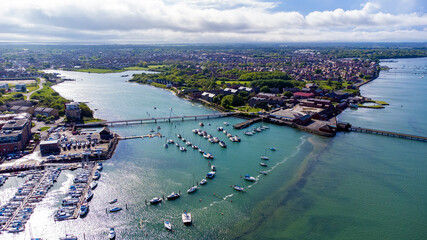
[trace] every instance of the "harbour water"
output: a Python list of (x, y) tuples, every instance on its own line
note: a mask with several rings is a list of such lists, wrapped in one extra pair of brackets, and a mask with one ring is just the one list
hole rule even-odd
[[(122, 136), (143, 135), (160, 125), (162, 135), (182, 143), (175, 135), (179, 133), (192, 142), (216, 156), (211, 162), (217, 169), (216, 177), (190, 195), (185, 192), (192, 185), (203, 178), (210, 169), (207, 160), (195, 150), (188, 148), (187, 152), (180, 152), (173, 144), (165, 149), (166, 138), (124, 140), (120, 142), (112, 159), (105, 162), (102, 174), (90, 205), (90, 212), (85, 218), (54, 223), (53, 215), (72, 180), (79, 170), (63, 172), (55, 185), (37, 206), (24, 233), (16, 234), (2, 234), (1, 239), (28, 239), (30, 235), (47, 239), (57, 239), (67, 233), (76, 235), (81, 239), (106, 239), (109, 227), (115, 227), (119, 239), (364, 239), (427, 239), (427, 232), (424, 225), (427, 220), (427, 190), (424, 185), (427, 181), (426, 143), (359, 133), (339, 133), (334, 139), (316, 136), (290, 128), (268, 124), (269, 129), (253, 136), (245, 136), (242, 130), (233, 130), (231, 125), (243, 120), (235, 118), (204, 120), (203, 129), (225, 141), (228, 147), (224, 149), (190, 132), (195, 128), (200, 128), (197, 121), (121, 126), (116, 126), (112, 129)], [(112, 120), (209, 113), (213, 111), (202, 106), (179, 99), (168, 91), (127, 82), (122, 73), (112, 74), (94, 74), (71, 72), (60, 72), (76, 82), (65, 82), (53, 87), (64, 97), (78, 101), (87, 102), (92, 109), (97, 109), (95, 117)], [(426, 136), (427, 116), (425, 109), (427, 84), (423, 75), (427, 70), (427, 58), (421, 59), (399, 59), (397, 63), (387, 63), (392, 69), (388, 72), (382, 71), (378, 79), (362, 87), (362, 95), (391, 103), (384, 110), (370, 109), (348, 110), (340, 115), (340, 120), (350, 122), (354, 125)], [(0, 199), (8, 199), (23, 180), (11, 178), (0, 189)], [(145, 200), (164, 196), (181, 190), (181, 198), (154, 206), (145, 204)], [(219, 125), (243, 138), (241, 143), (233, 143), (215, 129)], [(185, 210), (192, 212), (194, 225), (186, 228), (181, 221), (181, 213)], [(164, 229), (162, 222), (169, 218), (174, 228), (173, 233)], [(245, 182), (241, 177), (247, 174), (257, 177), (259, 181), (254, 183)], [(269, 155), (268, 168), (259, 166), (261, 155)], [(124, 207), (123, 211), (115, 213), (106, 213), (106, 209), (113, 206)], [(235, 184), (243, 186), (247, 192), (241, 193), (229, 187)], [(264, 169), (270, 173), (265, 176), (258, 173)], [(115, 198), (119, 200), (111, 206), (108, 201)], [(403, 89), (412, 94), (400, 94), (399, 89)], [(268, 150), (272, 145), (276, 148), (275, 152)], [(223, 121), (229, 122), (230, 126), (224, 126)]]

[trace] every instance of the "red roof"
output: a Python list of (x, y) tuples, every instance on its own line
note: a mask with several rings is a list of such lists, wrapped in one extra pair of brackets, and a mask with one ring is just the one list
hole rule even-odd
[(301, 97), (305, 97), (309, 98), (310, 97), (314, 97), (314, 94), (312, 93), (300, 92), (296, 92), (295, 91), (294, 96)]

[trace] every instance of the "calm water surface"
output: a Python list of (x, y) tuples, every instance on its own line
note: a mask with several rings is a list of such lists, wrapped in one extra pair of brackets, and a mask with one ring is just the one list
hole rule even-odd
[[(315, 136), (289, 128), (270, 125), (270, 129), (252, 137), (244, 136), (242, 131), (232, 129), (231, 125), (243, 120), (235, 118), (204, 120), (206, 132), (214, 134), (227, 143), (228, 149), (223, 149), (192, 133), (192, 129), (199, 127), (197, 121), (121, 126), (117, 126), (112, 129), (122, 136), (147, 134), (150, 129), (160, 126), (162, 134), (175, 140), (177, 133), (216, 156), (212, 162), (217, 168), (217, 176), (191, 196), (185, 192), (193, 183), (202, 179), (209, 170), (208, 161), (192, 148), (183, 154), (174, 146), (164, 149), (165, 138), (125, 140), (120, 142), (113, 158), (105, 162), (103, 172), (86, 218), (54, 223), (53, 215), (72, 180), (77, 172), (64, 171), (55, 185), (42, 202), (38, 204), (27, 226), (27, 231), (18, 235), (3, 234), (2, 239), (29, 239), (31, 229), (32, 235), (46, 239), (55, 239), (68, 233), (77, 235), (81, 239), (106, 239), (109, 227), (115, 226), (119, 239), (355, 239), (427, 239), (425, 225), (427, 221), (426, 158), (427, 152), (425, 143), (358, 133), (341, 133), (332, 139)], [(70, 72), (61, 72), (64, 76), (78, 81), (61, 83), (53, 88), (66, 98), (87, 102), (92, 109), (97, 109), (95, 116), (109, 120), (210, 113), (214, 111), (202, 106), (183, 101), (167, 91), (146, 86), (129, 83), (118, 74), (94, 74)], [(362, 88), (363, 95), (387, 102), (391, 105), (382, 110), (366, 109), (343, 112), (339, 120), (348, 121), (354, 125), (416, 134), (425, 136), (427, 123), (425, 109), (427, 84), (422, 76), (427, 70), (425, 59), (402, 59), (395, 63), (387, 63), (392, 69), (388, 72), (381, 72), (380, 77)], [(174, 201), (168, 201), (156, 206), (147, 206), (144, 201), (174, 192), (181, 191), (182, 197)], [(7, 200), (23, 180), (11, 178), (0, 190), (1, 197)], [(216, 127), (221, 125), (233, 133), (242, 137), (242, 143), (231, 143), (223, 133), (216, 132)], [(193, 214), (194, 225), (186, 228), (181, 222), (180, 213), (185, 209)], [(115, 214), (107, 214), (108, 201), (114, 198), (120, 199), (115, 205), (128, 208)], [(255, 183), (243, 182), (241, 176), (246, 174), (254, 175), (259, 181)], [(175, 232), (167, 232), (163, 226), (164, 219), (171, 219)], [(259, 164), (261, 155), (269, 155), (268, 168), (262, 168)], [(230, 186), (235, 184), (243, 185), (248, 192), (242, 193), (234, 191)], [(269, 170), (269, 175), (260, 177), (259, 170)], [(400, 94), (399, 88), (414, 94)], [(266, 150), (271, 146), (277, 147), (277, 152)], [(223, 126), (224, 121), (230, 122), (230, 126)]]

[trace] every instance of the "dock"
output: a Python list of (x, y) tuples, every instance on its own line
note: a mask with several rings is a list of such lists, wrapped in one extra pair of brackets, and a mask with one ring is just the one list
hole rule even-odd
[(262, 120), (264, 118), (260, 117), (256, 117), (258, 118), (254, 118), (238, 124), (234, 125), (233, 126), (234, 129), (242, 129), (248, 127), (253, 124)]
[(81, 196), (80, 195), (80, 199), (78, 203), (76, 209), (75, 209), (71, 219), (75, 219), (79, 217), (80, 209), (81, 205), (85, 202), (85, 199), (90, 187), (90, 183), (93, 181), (93, 177), (95, 172), (97, 168), (97, 164), (94, 164), (92, 168), (92, 170), (90, 176)]
[(150, 134), (139, 136), (134, 136), (122, 137), (118, 137), (118, 140), (136, 139), (141, 138), (141, 139), (148, 138), (158, 137), (161, 138), (162, 136), (162, 134), (158, 133), (154, 134)]
[(415, 140), (420, 141), (427, 142), (427, 137), (413, 135), (400, 133), (386, 131), (380, 130), (371, 129), (358, 127), (350, 127), (349, 129), (350, 131), (366, 133), (374, 134), (379, 135), (387, 136), (391, 137), (402, 138), (411, 140)]
[(48, 175), (49, 172), (47, 171), (46, 170), (43, 174), (43, 175), (37, 183), (33, 188), (30, 194), (29, 193), (21, 204), (15, 211), (12, 215), (12, 217), (7, 221), (2, 230), (4, 230), (8, 229), (10, 225), (15, 219), (18, 214), (29, 202), (29, 200), (39, 188)]

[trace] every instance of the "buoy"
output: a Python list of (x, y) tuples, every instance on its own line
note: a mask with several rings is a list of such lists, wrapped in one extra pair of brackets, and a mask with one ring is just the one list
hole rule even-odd
[(222, 212), (221, 215), (224, 215)]
[(199, 199), (200, 203), (202, 200), (203, 199)]

